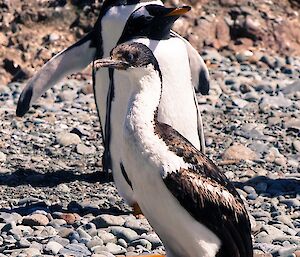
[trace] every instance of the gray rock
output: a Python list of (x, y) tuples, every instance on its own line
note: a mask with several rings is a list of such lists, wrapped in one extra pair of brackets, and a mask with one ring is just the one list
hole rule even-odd
[(71, 190), (66, 184), (62, 183), (63, 184), (59, 184), (57, 187), (58, 190), (63, 193), (69, 193)]
[(244, 100), (248, 101), (249, 102), (258, 102), (259, 99), (260, 101), (260, 96), (256, 93), (258, 92), (252, 91), (247, 93), (246, 93), (242, 96)]
[(138, 238), (138, 235), (134, 230), (127, 228), (115, 226), (111, 226), (113, 227), (110, 227), (110, 232), (118, 238), (122, 238), (128, 243), (129, 243), (134, 240)]
[(280, 203), (285, 204), (290, 208), (291, 207), (293, 207), (297, 209), (300, 207), (300, 202), (297, 198), (294, 198), (290, 199), (284, 199), (280, 200)]
[(151, 226), (149, 224), (146, 219), (130, 219), (125, 222), (124, 226), (131, 229), (135, 231), (139, 234), (147, 233), (147, 232), (151, 230)]
[(86, 245), (90, 250), (94, 247), (97, 246), (103, 246), (104, 242), (103, 241), (100, 237), (96, 236), (91, 239), (93, 240), (88, 241)]
[(45, 247), (45, 251), (48, 253), (54, 254), (55, 255), (59, 253), (59, 252), (63, 247), (60, 243), (53, 241), (51, 241), (47, 243)]
[(6, 154), (0, 151), (0, 163), (4, 163), (6, 160), (7, 159)]
[(89, 223), (82, 225), (82, 229), (88, 233), (89, 235), (93, 237), (97, 235), (97, 231), (96, 226), (94, 223), (90, 222)]
[(300, 130), (300, 118), (292, 118), (288, 119), (286, 122), (285, 120), (284, 126), (285, 128), (294, 129)]
[(91, 240), (92, 238), (88, 233), (81, 228), (79, 228), (81, 227), (77, 228), (77, 230), (76, 230), (79, 235), (80, 239), (82, 239)]
[(12, 213), (0, 212), (0, 222), (8, 223), (13, 222), (16, 224), (18, 224), (22, 222), (23, 217), (19, 214), (14, 212), (15, 213)]
[(106, 251), (100, 251), (97, 253), (92, 255), (92, 257), (116, 257), (114, 255)]
[(105, 228), (111, 226), (122, 226), (125, 222), (124, 218), (123, 218), (120, 216), (115, 216), (107, 214), (102, 214), (90, 221), (96, 225), (96, 228)]
[(254, 243), (253, 246), (254, 249), (257, 249), (261, 250), (266, 253), (276, 253), (281, 247), (280, 245), (276, 245), (268, 243)]
[(54, 241), (58, 243), (64, 247), (65, 246), (71, 243), (70, 242), (68, 239), (64, 238), (61, 237), (57, 235), (57, 236), (52, 237), (49, 241), (50, 243), (50, 241)]
[(77, 145), (77, 144), (81, 143), (81, 140), (79, 136), (73, 133), (63, 132), (62, 132), (57, 135), (56, 139), (59, 144), (63, 146), (68, 146), (73, 144)]
[(61, 254), (66, 254), (78, 256), (86, 256), (91, 255), (91, 253), (88, 249), (84, 244), (79, 243), (77, 244), (71, 244), (67, 245), (58, 252)]
[(55, 33), (51, 33), (48, 38), (49, 42), (53, 42), (59, 40), (60, 38), (60, 36), (59, 35)]
[(66, 90), (62, 92), (57, 96), (59, 102), (70, 102), (74, 100), (77, 96), (77, 92), (72, 90)]
[(300, 153), (300, 140), (294, 140), (292, 144), (294, 149), (298, 152)]
[(152, 245), (148, 240), (144, 239), (139, 239), (132, 241), (130, 244), (130, 245), (135, 247), (139, 245), (143, 246), (145, 248), (150, 251), (152, 249)]
[(41, 254), (40, 250), (36, 248), (32, 247), (25, 249), (21, 252), (27, 254), (27, 256), (40, 256)]
[(117, 238), (112, 234), (106, 231), (102, 230), (98, 230), (98, 235), (100, 238), (101, 239), (102, 239), (104, 244), (106, 244), (110, 242), (117, 242)]
[(163, 245), (159, 237), (155, 234), (151, 234), (145, 235), (145, 234), (140, 237), (144, 239), (145, 239), (151, 243), (153, 248), (157, 248)]
[(236, 54), (236, 58), (238, 62), (244, 62), (249, 60), (251, 56), (252, 57), (253, 56), (253, 52), (252, 52), (248, 50), (244, 50), (246, 51), (242, 51)]
[(123, 239), (121, 238), (117, 240), (117, 244), (125, 248), (129, 247), (128, 246), (127, 242)]
[(239, 144), (235, 144), (231, 146), (224, 152), (224, 153), (222, 157), (225, 160), (238, 160), (236, 161), (245, 160), (253, 160), (257, 159), (257, 156), (255, 152), (254, 152), (249, 148), (243, 145)]
[(277, 109), (282, 108), (289, 107), (292, 105), (292, 101), (290, 99), (283, 97), (285, 96), (281, 93), (278, 93), (278, 96), (269, 96), (265, 95), (262, 99), (259, 105), (260, 109), (264, 109), (263, 110), (272, 108), (273, 109)]
[(91, 146), (92, 147), (89, 147), (83, 144), (78, 144), (76, 147), (76, 149), (77, 153), (78, 153), (82, 155), (87, 155), (94, 154), (96, 151), (95, 147)]
[(287, 95), (289, 94), (293, 94), (300, 91), (300, 80), (298, 80), (294, 82), (293, 83), (288, 85), (284, 88), (282, 90), (283, 94)]
[(18, 242), (18, 246), (21, 248), (28, 248), (32, 245), (31, 244), (26, 238), (21, 238)]
[(49, 219), (45, 215), (41, 214), (32, 214), (32, 215), (24, 217), (22, 223), (23, 225), (34, 226), (44, 226), (48, 224), (49, 223)]
[(238, 98), (232, 98), (232, 101), (235, 106), (237, 106), (242, 109), (243, 108), (249, 104), (249, 102), (245, 100)]
[(109, 252), (115, 255), (123, 254), (126, 253), (126, 249), (123, 247), (119, 245), (117, 245), (113, 243), (107, 243), (107, 245), (106, 246)]
[(223, 58), (218, 52), (217, 50), (213, 49), (207, 49), (202, 53), (203, 55), (203, 59), (205, 60), (209, 60), (213, 62), (218, 62), (219, 64)]

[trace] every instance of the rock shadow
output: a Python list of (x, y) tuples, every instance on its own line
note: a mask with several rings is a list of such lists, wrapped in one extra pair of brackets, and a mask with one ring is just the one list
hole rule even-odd
[(259, 176), (252, 178), (245, 182), (234, 182), (234, 185), (238, 188), (243, 189), (244, 186), (251, 186), (256, 189), (257, 194), (262, 195), (269, 197), (274, 197), (282, 195), (284, 196), (287, 195), (294, 197), (298, 197), (297, 196), (300, 192), (300, 179), (294, 178), (288, 178), (290, 177), (284, 178), (272, 179), (265, 176)]
[(91, 183), (102, 182), (100, 183), (113, 182), (112, 173), (108, 174), (103, 172), (96, 172), (84, 174), (79, 174), (75, 171), (65, 170), (60, 170), (52, 172), (48, 172), (42, 173), (35, 170), (29, 169), (24, 169), (20, 168), (12, 173), (8, 174), (0, 174), (0, 185), (6, 185), (12, 187), (23, 185), (30, 185), (34, 187), (54, 187), (62, 183), (67, 183), (72, 182), (77, 180), (79, 181), (83, 181)]

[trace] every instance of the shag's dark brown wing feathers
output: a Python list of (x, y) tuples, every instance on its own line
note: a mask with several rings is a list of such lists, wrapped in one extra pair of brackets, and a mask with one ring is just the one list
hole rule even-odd
[(168, 174), (163, 180), (167, 187), (180, 203), (196, 220), (205, 225), (218, 236), (222, 243), (221, 247), (217, 255), (219, 257), (252, 257), (253, 255), (250, 223), (247, 212), (239, 195), (232, 184), (221, 171), (217, 168), (215, 164), (194, 147), (189, 142), (170, 126), (159, 122), (155, 127), (158, 135), (165, 141), (171, 151), (182, 157), (184, 161), (190, 164), (192, 168), (186, 169), (182, 169)]

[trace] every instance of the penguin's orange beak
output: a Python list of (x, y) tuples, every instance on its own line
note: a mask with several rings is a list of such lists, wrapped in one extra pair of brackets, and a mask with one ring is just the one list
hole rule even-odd
[(171, 12), (165, 15), (166, 16), (180, 16), (190, 11), (191, 9), (192, 8), (188, 6), (184, 6), (182, 7), (174, 8)]

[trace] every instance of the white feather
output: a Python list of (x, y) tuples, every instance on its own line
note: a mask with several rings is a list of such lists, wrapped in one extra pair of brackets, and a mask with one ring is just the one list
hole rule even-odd
[(128, 169), (128, 174), (133, 186), (136, 198), (143, 212), (155, 230), (161, 238), (164, 244), (169, 251), (167, 256), (204, 257), (212, 257), (216, 255), (221, 243), (218, 237), (204, 225), (198, 222), (182, 207), (174, 196), (169, 191), (163, 182), (162, 178), (169, 172), (175, 172), (181, 168), (187, 168), (188, 166), (181, 157), (177, 156), (169, 150), (165, 143), (155, 134), (153, 126), (154, 112), (159, 103), (160, 89), (161, 86), (158, 74), (154, 69), (149, 66), (147, 68), (133, 69), (127, 74), (132, 78), (132, 93), (128, 107), (128, 113), (124, 122), (124, 143), (122, 148), (124, 156), (124, 163)]

